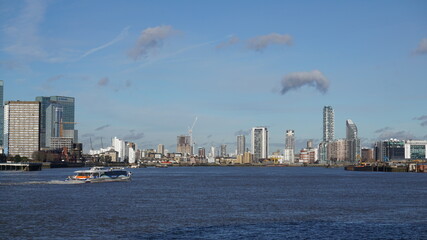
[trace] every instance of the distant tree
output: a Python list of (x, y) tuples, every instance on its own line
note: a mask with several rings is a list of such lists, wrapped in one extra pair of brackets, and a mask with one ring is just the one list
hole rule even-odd
[(6, 162), (7, 160), (7, 156), (3, 153), (1, 154), (0, 155), (0, 162)]
[(14, 162), (21, 162), (22, 161), (22, 157), (19, 155), (15, 155), (14, 159), (13, 157)]

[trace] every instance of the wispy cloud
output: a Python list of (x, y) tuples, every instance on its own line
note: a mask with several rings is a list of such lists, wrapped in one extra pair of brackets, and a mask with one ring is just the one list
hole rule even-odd
[(61, 79), (65, 78), (65, 75), (61, 74), (57, 75), (56, 75), (49, 78), (45, 80), (41, 87), (42, 90), (50, 90), (52, 89), (52, 85), (55, 81), (56, 82)]
[(403, 130), (399, 131), (387, 130), (389, 131), (385, 131), (380, 134), (379, 133), (378, 139), (383, 140), (392, 138), (395, 139), (404, 140), (413, 139), (417, 138), (411, 133)]
[(105, 125), (103, 125), (95, 129), (95, 131), (99, 131), (109, 127), (111, 126), (108, 124)]
[(103, 78), (102, 78), (98, 81), (97, 85), (103, 87), (108, 85), (109, 83), (109, 78), (105, 77)]
[(47, 53), (43, 49), (41, 45), (41, 40), (39, 34), (39, 24), (43, 21), (47, 5), (45, 1), (36, 1), (26, 0), (25, 6), (15, 19), (14, 19), (7, 25), (3, 28), (5, 35), (11, 44), (4, 49), (7, 52), (12, 56), (19, 57), (26, 59), (38, 59), (47, 57)]
[(418, 46), (413, 52), (413, 54), (419, 55), (423, 54), (427, 54), (427, 38), (423, 38), (420, 42)]
[(413, 120), (417, 120), (421, 121), (420, 124), (422, 126), (427, 126), (427, 115), (423, 115), (423, 116), (413, 118)]
[(170, 26), (157, 26), (159, 27), (148, 28), (142, 31), (134, 47), (128, 51), (128, 56), (136, 61), (141, 58), (145, 58), (152, 52), (161, 47), (165, 39), (166, 39), (179, 33)]
[(377, 139), (382, 140), (391, 139), (391, 138), (395, 139), (404, 140), (411, 139), (415, 139), (416, 137), (411, 133), (407, 131), (401, 130), (393, 130), (393, 128), (389, 127), (385, 127), (375, 131), (376, 135), (377, 133), (378, 135)]
[(126, 141), (134, 141), (142, 139), (145, 135), (143, 132), (137, 132), (134, 130), (130, 130), (130, 133), (122, 137)]
[(252, 130), (240, 130), (236, 132), (235, 131), (235, 136), (241, 135), (245, 135), (246, 136), (250, 135), (251, 131)]
[(293, 40), (291, 36), (286, 34), (270, 33), (272, 34), (266, 35), (258, 36), (248, 40), (248, 42), (247, 47), (252, 50), (258, 51), (262, 51), (270, 45), (274, 44), (283, 45), (292, 45)]
[(84, 58), (96, 52), (106, 48), (124, 39), (128, 34), (129, 29), (130, 27), (128, 26), (124, 28), (121, 33), (112, 40), (100, 46), (89, 50), (84, 53), (79, 59), (79, 60)]
[(391, 130), (393, 129), (389, 127), (385, 127), (380, 129), (379, 129), (374, 132), (376, 133), (380, 133)]
[(230, 36), (227, 41), (222, 42), (217, 45), (216, 44), (216, 49), (222, 49), (236, 44), (241, 40), (238, 37), (234, 36)]
[(315, 87), (316, 89), (322, 93), (326, 93), (329, 87), (329, 80), (318, 70), (314, 70), (310, 72), (299, 72), (291, 73), (285, 76), (282, 81), (282, 85), (281, 94), (285, 94), (289, 91), (294, 90), (306, 85)]

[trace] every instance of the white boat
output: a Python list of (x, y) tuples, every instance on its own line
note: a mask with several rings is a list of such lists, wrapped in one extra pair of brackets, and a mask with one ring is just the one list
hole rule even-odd
[(123, 168), (113, 168), (97, 167), (93, 167), (89, 170), (83, 170), (75, 171), (76, 175), (72, 176), (70, 176), (65, 180), (68, 181), (75, 181), (88, 183), (97, 182), (102, 182), (123, 181), (127, 181), (131, 180), (131, 175), (133, 174), (129, 171), (128, 171)]

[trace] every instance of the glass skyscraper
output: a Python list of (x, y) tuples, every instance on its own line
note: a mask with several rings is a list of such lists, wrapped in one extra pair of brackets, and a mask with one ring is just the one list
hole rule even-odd
[[(49, 143), (51, 137), (59, 137), (52, 134), (58, 132), (53, 129), (58, 129), (58, 125), (61, 120), (60, 118), (58, 122), (58, 110), (62, 108), (61, 114), (62, 122), (70, 124), (63, 124), (63, 130), (74, 130), (74, 124), (71, 124), (75, 122), (75, 98), (71, 97), (59, 96), (52, 96), (48, 97), (40, 96), (35, 98), (37, 102), (38, 100), (41, 104), (40, 135), (40, 147), (43, 148), (50, 147)], [(73, 139), (78, 139), (75, 135)]]

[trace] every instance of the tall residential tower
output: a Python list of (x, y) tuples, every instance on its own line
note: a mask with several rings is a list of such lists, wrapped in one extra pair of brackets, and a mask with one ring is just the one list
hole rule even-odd
[(245, 136), (243, 135), (238, 135), (237, 138), (237, 155), (243, 155), (245, 152)]
[(346, 122), (346, 131), (347, 151), (347, 160), (353, 162), (360, 160), (361, 156), (360, 140), (358, 137), (358, 131), (357, 127), (353, 121), (349, 119)]
[(284, 159), (285, 161), (293, 163), (294, 162), (295, 146), (295, 131), (293, 130), (287, 130), (285, 134), (285, 144), (284, 155)]
[(325, 106), (323, 109), (323, 142), (332, 142), (334, 139), (334, 111), (332, 107), (330, 106)]
[(255, 127), (253, 128), (252, 129), (252, 139), (251, 137), (252, 145), (252, 149), (253, 159), (256, 163), (257, 162), (261, 159), (267, 159), (268, 157), (268, 131), (266, 127)]

